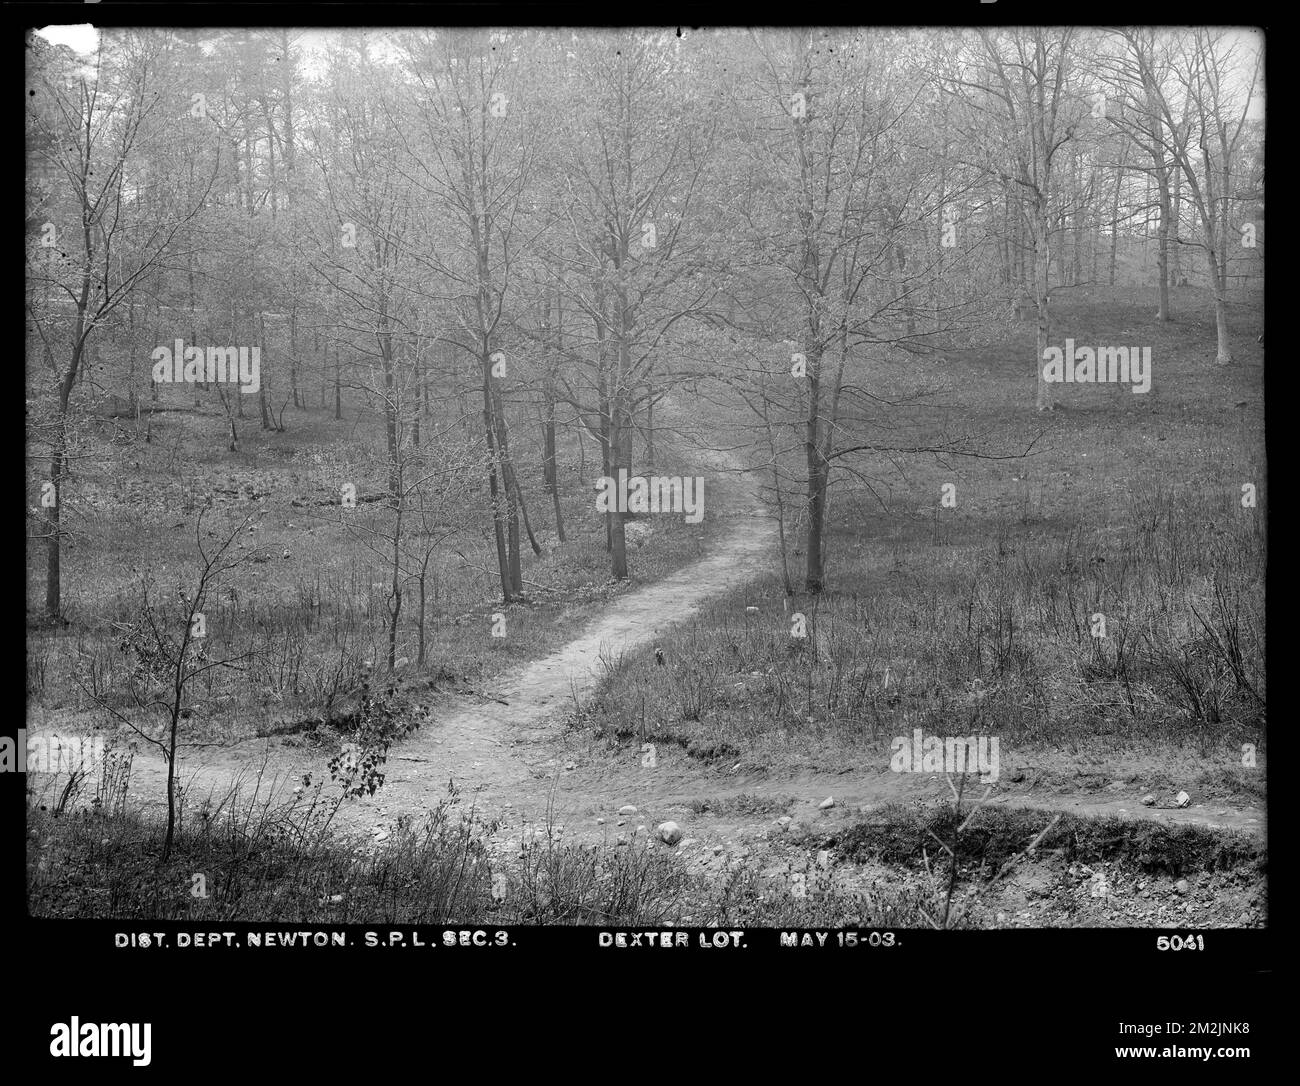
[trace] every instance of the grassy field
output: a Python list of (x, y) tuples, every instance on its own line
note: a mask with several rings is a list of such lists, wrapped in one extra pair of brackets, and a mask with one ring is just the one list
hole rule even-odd
[[(240, 453), (227, 451), (223, 417), (212, 411), (155, 415), (149, 443), (127, 439), (122, 421), (99, 418), (91, 428), (65, 501), (64, 523), (71, 531), (63, 562), (65, 624), (29, 623), (27, 665), (28, 710), (82, 729), (114, 722), (94, 705), (97, 695), (122, 712), (132, 707), (123, 693), (133, 660), (123, 649), (125, 635), (142, 620), (142, 582), (149, 579), (151, 600), (176, 627), (185, 622), (177, 592), (192, 592), (199, 560), (194, 529), (201, 510), (207, 549), (249, 519), (234, 548), (245, 561), (208, 601), (206, 650), (211, 658), (247, 656), (239, 668), (209, 670), (192, 688), (186, 715), (186, 738), (193, 742), (226, 742), (285, 731), (336, 711), (344, 694), (357, 688), (368, 660), (381, 666), (386, 658), (392, 571), (381, 536), (391, 518), (379, 505), (361, 504), (351, 512), (338, 507), (340, 480), (352, 481), (359, 496), (383, 490), (382, 420), (363, 412), (336, 421), (328, 411), (291, 412), (285, 432), (261, 431), (251, 418), (243, 424)], [(549, 499), (539, 480), (525, 481), (531, 520), (544, 552), (536, 557), (524, 539), (521, 550), (527, 601), (502, 608), (484, 471), (470, 475), (470, 491), (437, 511), (427, 606), (425, 668), (416, 669), (415, 586), (406, 587), (397, 658), (409, 660), (428, 705), (457, 693), (488, 690), (496, 676), (563, 643), (606, 601), (640, 583), (660, 578), (697, 558), (714, 523), (688, 525), (670, 515), (644, 518), (653, 529), (640, 547), (628, 546), (631, 581), (611, 580), (603, 521), (590, 489), (600, 469), (589, 440), (582, 478), (576, 439), (560, 450), (560, 485), (567, 542), (558, 543)], [(44, 551), (33, 545), (28, 556), (27, 600), (30, 615), (38, 615), (44, 588)], [(658, 470), (673, 471), (676, 463), (670, 441), (660, 440)], [(492, 637), (493, 614), (504, 614), (504, 636)], [(141, 720), (147, 730), (162, 720)]]
[[(1263, 423), (1263, 358), (1257, 314), (1236, 312), (1237, 364), (1215, 367), (1212, 319), (1205, 296), (1179, 292), (1178, 322), (1163, 328), (1154, 323), (1154, 295), (1074, 291), (1055, 300), (1053, 342), (1151, 344), (1154, 388), (1143, 396), (1117, 386), (1057, 385), (1058, 410), (1036, 418), (1025, 360), (1032, 357), (1032, 328), (998, 349), (967, 352), (925, 366), (924, 379), (944, 385), (927, 406), (910, 409), (907, 430), (890, 436), (900, 443), (933, 445), (965, 435), (986, 453), (1006, 454), (1034, 437), (1032, 451), (1015, 459), (875, 455), (854, 464), (872, 481), (880, 500), (853, 484), (832, 492), (827, 564), (830, 589), (817, 598), (786, 598), (777, 576), (718, 600), (667, 642), (668, 667), (658, 668), (648, 652), (630, 656), (575, 724), (615, 743), (654, 742), (772, 767), (888, 762), (890, 739), (921, 727), (926, 734), (999, 735), (1004, 759), (1011, 748), (1103, 756), (1182, 750), (1218, 774), (1242, 763), (1242, 743), (1263, 749), (1266, 712), (1264, 621), (1267, 499)], [(901, 394), (919, 379), (915, 361), (872, 370), (881, 395)], [(791, 637), (794, 612), (807, 615), (807, 638)], [(941, 507), (941, 487), (955, 485), (956, 507)], [(1243, 508), (1242, 486), (1257, 488), (1257, 506)]]
[[(921, 379), (940, 390), (906, 413), (903, 434), (916, 446), (959, 440), (992, 455), (1033, 447), (1016, 458), (875, 455), (854, 464), (873, 485), (840, 484), (832, 496), (826, 593), (786, 598), (776, 574), (716, 599), (663, 637), (664, 667), (649, 648), (611, 659), (601, 691), (567, 719), (573, 736), (634, 757), (642, 742), (680, 749), (704, 771), (736, 762), (779, 779), (809, 769), (888, 771), (892, 738), (912, 734), (998, 736), (1004, 765), (1033, 762), (1031, 785), (1043, 792), (1085, 793), (1111, 779), (1258, 805), (1264, 800), (1266, 689), (1264, 622), (1267, 487), (1263, 437), (1263, 358), (1256, 313), (1234, 310), (1237, 364), (1216, 368), (1207, 299), (1184, 291), (1176, 323), (1157, 327), (1153, 296), (1073, 291), (1057, 300), (1054, 342), (1151, 344), (1155, 385), (1147, 396), (1108, 386), (1058, 388), (1058, 411), (1036, 416), (1027, 371), (1032, 329), (1003, 345), (923, 364), (874, 362), (871, 377), (882, 396), (903, 395)], [(328, 832), (339, 802), (318, 784), (301, 795), (237, 809), (228, 802), (186, 812), (173, 855), (160, 869), (161, 831), (110, 788), (84, 811), (29, 793), (27, 874), (33, 915), (415, 922), (989, 927), (1177, 923), (1239, 927), (1263, 923), (1264, 852), (1257, 839), (1216, 828), (1060, 816), (1045, 809), (988, 810), (894, 803), (821, 827), (775, 835), (752, 855), (710, 855), (688, 841), (675, 850), (631, 832), (628, 843), (562, 843), (549, 833), (504, 850), (496, 826), (454, 794), (424, 821), (404, 820), (383, 848)], [(149, 552), (160, 592), (188, 567), (199, 495), (234, 488), (218, 507), (227, 525), (266, 500), (251, 546), (268, 555), (257, 576), (208, 618), (214, 638), (251, 638), (256, 667), (201, 692), (190, 737), (237, 738), (322, 709), (341, 660), (351, 676), (383, 653), (384, 577), (339, 524), (337, 509), (309, 522), (293, 499), (327, 493), (340, 472), (321, 461), (349, 447), (324, 416), (284, 434), (256, 435), (259, 451), (176, 478), (166, 443), (126, 449), (80, 485), (85, 539), (68, 553), (71, 624), (31, 630), (28, 675), (30, 704), (72, 716), (92, 712), (75, 679), (112, 688), (120, 627), (133, 616), (133, 555)], [(535, 601), (509, 610), (510, 638), (488, 636), (497, 597), (490, 571), (469, 577), (455, 556), (441, 570), (425, 681), (434, 694), (483, 688), (510, 665), (551, 650), (611, 595), (600, 523), (568, 457), (563, 491), (572, 542), (524, 563)], [(658, 578), (698, 555), (701, 529), (665, 523), (632, 559), (638, 580)], [(698, 797), (682, 810), (764, 827), (794, 801), (778, 792)], [(208, 898), (188, 894), (193, 872), (209, 873)], [(790, 636), (794, 612), (807, 616), (807, 637)], [(1257, 506), (1242, 507), (1244, 483), (1258, 488)], [(940, 505), (943, 485), (955, 485), (956, 507)]]

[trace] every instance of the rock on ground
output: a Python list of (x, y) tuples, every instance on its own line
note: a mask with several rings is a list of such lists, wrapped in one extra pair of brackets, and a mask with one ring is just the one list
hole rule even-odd
[(660, 840), (670, 845), (675, 845), (682, 839), (683, 833), (680, 826), (675, 822), (669, 821), (660, 824), (657, 830)]

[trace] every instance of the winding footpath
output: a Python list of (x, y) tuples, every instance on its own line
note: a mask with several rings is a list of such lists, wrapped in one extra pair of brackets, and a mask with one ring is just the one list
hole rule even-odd
[[(462, 808), (472, 805), (484, 821), (498, 821), (500, 841), (534, 832), (542, 825), (562, 824), (565, 840), (614, 840), (618, 807), (631, 802), (639, 808), (624, 833), (667, 817), (686, 822), (686, 832), (705, 841), (749, 837), (771, 825), (772, 814), (691, 821), (686, 803), (701, 797), (722, 798), (744, 793), (794, 799), (807, 818), (841, 817), (861, 804), (874, 805), (887, 800), (946, 797), (949, 793), (942, 776), (881, 773), (772, 775), (755, 766), (704, 768), (677, 752), (667, 752), (657, 769), (643, 767), (635, 745), (615, 757), (592, 757), (589, 738), (564, 733), (563, 716), (598, 690), (606, 660), (654, 642), (698, 613), (711, 598), (759, 578), (775, 559), (777, 528), (759, 501), (758, 481), (726, 453), (699, 451), (694, 461), (711, 472), (708, 515), (723, 518), (727, 530), (716, 535), (706, 556), (668, 577), (618, 596), (577, 638), (495, 683), (500, 701), (454, 709), (432, 719), (390, 751), (385, 782), (375, 795), (342, 804), (333, 825), (348, 836), (382, 839), (401, 816), (417, 818), (446, 798), (450, 779), (459, 787)], [(285, 797), (308, 771), (314, 780), (329, 779), (323, 754), (257, 740), (223, 748), (182, 748), (179, 772), (191, 810), (210, 794), (216, 802), (237, 791), (237, 807), (251, 798)], [(1230, 810), (1212, 801), (1181, 810), (1143, 808), (1131, 798), (1074, 795), (1004, 793), (991, 801), (1092, 815), (1112, 814), (1262, 831), (1262, 810)], [(159, 806), (166, 787), (164, 761), (146, 748), (132, 766), (131, 798), (145, 808)], [(820, 812), (817, 802), (826, 795), (836, 796), (835, 812)]]

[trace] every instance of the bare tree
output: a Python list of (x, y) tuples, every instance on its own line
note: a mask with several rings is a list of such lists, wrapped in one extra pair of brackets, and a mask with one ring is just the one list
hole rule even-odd
[(1032, 28), (979, 32), (980, 49), (968, 57), (959, 51), (954, 70), (941, 76), (940, 87), (964, 104), (964, 143), (970, 149), (964, 160), (980, 168), (1020, 195), (1033, 250), (1033, 290), (1038, 317), (1035, 367), (1037, 379), (1036, 406), (1039, 411), (1052, 410), (1054, 403), (1051, 386), (1044, 376), (1043, 361), (1050, 334), (1050, 261), (1061, 151), (1076, 135), (1087, 110), (1071, 86), (1075, 28)]
[[(1228, 262), (1232, 231), (1230, 207), (1235, 187), (1235, 172), (1242, 150), (1250, 105), (1260, 73), (1260, 56), (1256, 53), (1249, 61), (1244, 82), (1235, 78), (1241, 46), (1232, 31), (1200, 28), (1184, 33), (1172, 44), (1173, 58), (1165, 66), (1158, 63), (1153, 39), (1137, 31), (1122, 32), (1151, 111), (1161, 119), (1157, 137), (1164, 151), (1178, 166), (1201, 225), (1201, 246), (1205, 252), (1215, 307), (1218, 365), (1232, 362), (1227, 320)], [(1178, 115), (1176, 94), (1182, 97), (1195, 137)]]
[[(40, 135), (45, 169), (58, 179), (68, 205), (52, 211), (52, 228), (62, 260), (39, 259), (43, 246), (29, 250), (28, 311), (42, 341), (51, 375), (52, 408), (48, 424), (40, 429), (48, 446), (50, 500), (43, 503), (46, 556), (45, 618), (55, 622), (61, 613), (62, 497), (68, 474), (74, 391), (82, 375), (92, 335), (161, 265), (183, 227), (201, 213), (220, 166), (219, 151), (214, 152), (212, 175), (173, 195), (165, 209), (144, 206), (131, 166), (144, 147), (162, 139), (173, 121), (166, 108), (177, 99), (166, 79), (166, 41), (163, 34), (123, 31), (111, 48), (116, 61), (109, 63), (103, 41), (91, 67), (62, 81), (43, 68), (33, 70), (43, 98), (29, 107), (29, 123)], [(42, 307), (36, 299), (51, 293), (71, 304)]]
[[(195, 524), (195, 547), (199, 557), (197, 580), (191, 592), (178, 585), (175, 602), (157, 605), (150, 599), (148, 578), (142, 580), (140, 617), (128, 628), (121, 647), (132, 655), (133, 665), (126, 691), (141, 716), (133, 720), (115, 709), (108, 694), (91, 695), (98, 706), (161, 752), (167, 767), (167, 826), (161, 861), (166, 862), (173, 846), (176, 818), (176, 774), (181, 720), (189, 717), (188, 690), (197, 678), (217, 668), (242, 669), (251, 652), (216, 658), (207, 651), (207, 603), (230, 575), (248, 561), (252, 552), (241, 554), (232, 550), (241, 532), (251, 527), (251, 518), (245, 519), (218, 542), (214, 551), (205, 549), (202, 512)], [(143, 717), (158, 709), (166, 716), (161, 736), (147, 726)]]

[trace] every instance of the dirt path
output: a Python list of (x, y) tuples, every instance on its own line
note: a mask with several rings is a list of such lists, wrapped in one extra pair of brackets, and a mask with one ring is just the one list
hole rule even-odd
[[(709, 555), (665, 579), (621, 596), (577, 638), (495, 686), (503, 705), (490, 702), (455, 712), (430, 724), (391, 752), (387, 780), (377, 796), (355, 803), (347, 821), (387, 819), (433, 806), (445, 795), (448, 778), (455, 778), (467, 800), (471, 795), (479, 807), (492, 814), (508, 810), (508, 823), (544, 819), (549, 803), (562, 823), (569, 813), (607, 803), (616, 782), (594, 788), (590, 775), (563, 769), (576, 764), (562, 754), (567, 742), (555, 717), (595, 692), (604, 672), (603, 660), (654, 642), (673, 627), (687, 621), (711, 597), (756, 578), (773, 555), (776, 528), (757, 501), (756, 481), (744, 475), (715, 473), (707, 478), (724, 494), (708, 497), (710, 515), (725, 515), (731, 526)], [(724, 470), (735, 465), (713, 453)]]
[[(495, 692), (506, 705), (489, 702), (443, 714), (390, 752), (386, 782), (375, 797), (347, 804), (338, 814), (340, 827), (358, 827), (395, 820), (399, 814), (417, 815), (446, 796), (449, 778), (484, 812), (513, 811), (509, 821), (542, 817), (551, 797), (556, 744), (564, 742), (551, 718), (594, 692), (603, 674), (602, 653), (610, 658), (652, 641), (689, 618), (711, 597), (754, 578), (774, 554), (776, 527), (758, 502), (756, 480), (739, 472), (735, 456), (700, 450), (694, 457), (706, 479), (706, 515), (725, 517), (729, 527), (702, 559), (663, 580), (623, 594), (576, 639), (497, 683)], [(178, 773), (192, 802), (209, 795), (219, 798), (238, 786), (244, 796), (251, 794), (254, 780), (261, 776), (261, 795), (285, 792), (307, 771), (317, 779), (326, 773), (323, 761), (304, 750), (259, 742), (221, 748), (182, 748)], [(160, 795), (165, 786), (165, 764), (147, 748), (135, 758), (131, 789), (136, 796)], [(602, 798), (561, 784), (557, 809), (562, 811)]]
[[(390, 751), (386, 782), (375, 796), (345, 804), (335, 822), (341, 830), (380, 838), (402, 815), (417, 817), (446, 797), (449, 778), (460, 786), (462, 806), (473, 804), (486, 820), (499, 820), (502, 846), (535, 832), (540, 824), (558, 824), (564, 840), (614, 840), (620, 835), (652, 833), (660, 819), (678, 820), (689, 838), (743, 850), (743, 842), (772, 832), (774, 818), (783, 812), (808, 825), (830, 822), (889, 800), (935, 800), (950, 794), (942, 776), (853, 771), (776, 776), (748, 767), (703, 768), (677, 750), (659, 752), (656, 767), (645, 767), (635, 746), (613, 753), (562, 727), (559, 717), (595, 692), (603, 675), (602, 653), (609, 658), (656, 641), (697, 612), (711, 598), (760, 576), (776, 554), (776, 525), (759, 503), (757, 479), (739, 472), (734, 456), (700, 451), (693, 455), (707, 479), (706, 515), (724, 518), (727, 525), (705, 557), (664, 580), (621, 595), (579, 637), (496, 684), (500, 700), (445, 713)], [(261, 792), (285, 793), (309, 770), (316, 780), (327, 774), (320, 753), (259, 742), (230, 747), (184, 750), (179, 771), (192, 804), (209, 794), (219, 798), (238, 785), (246, 797), (261, 769)], [(1119, 814), (1262, 831), (1262, 811), (1233, 809), (1211, 800), (1184, 808), (1143, 808), (1138, 795), (1065, 795), (1016, 789), (1004, 779), (991, 803), (1029, 805), (1084, 814)], [(162, 760), (141, 754), (133, 765), (132, 792), (136, 797), (161, 796), (166, 782)], [(690, 801), (721, 801), (744, 794), (772, 801), (762, 813), (694, 814)], [(620, 822), (618, 809), (627, 803), (639, 808)], [(835, 806), (825, 811), (818, 804), (831, 795)]]

